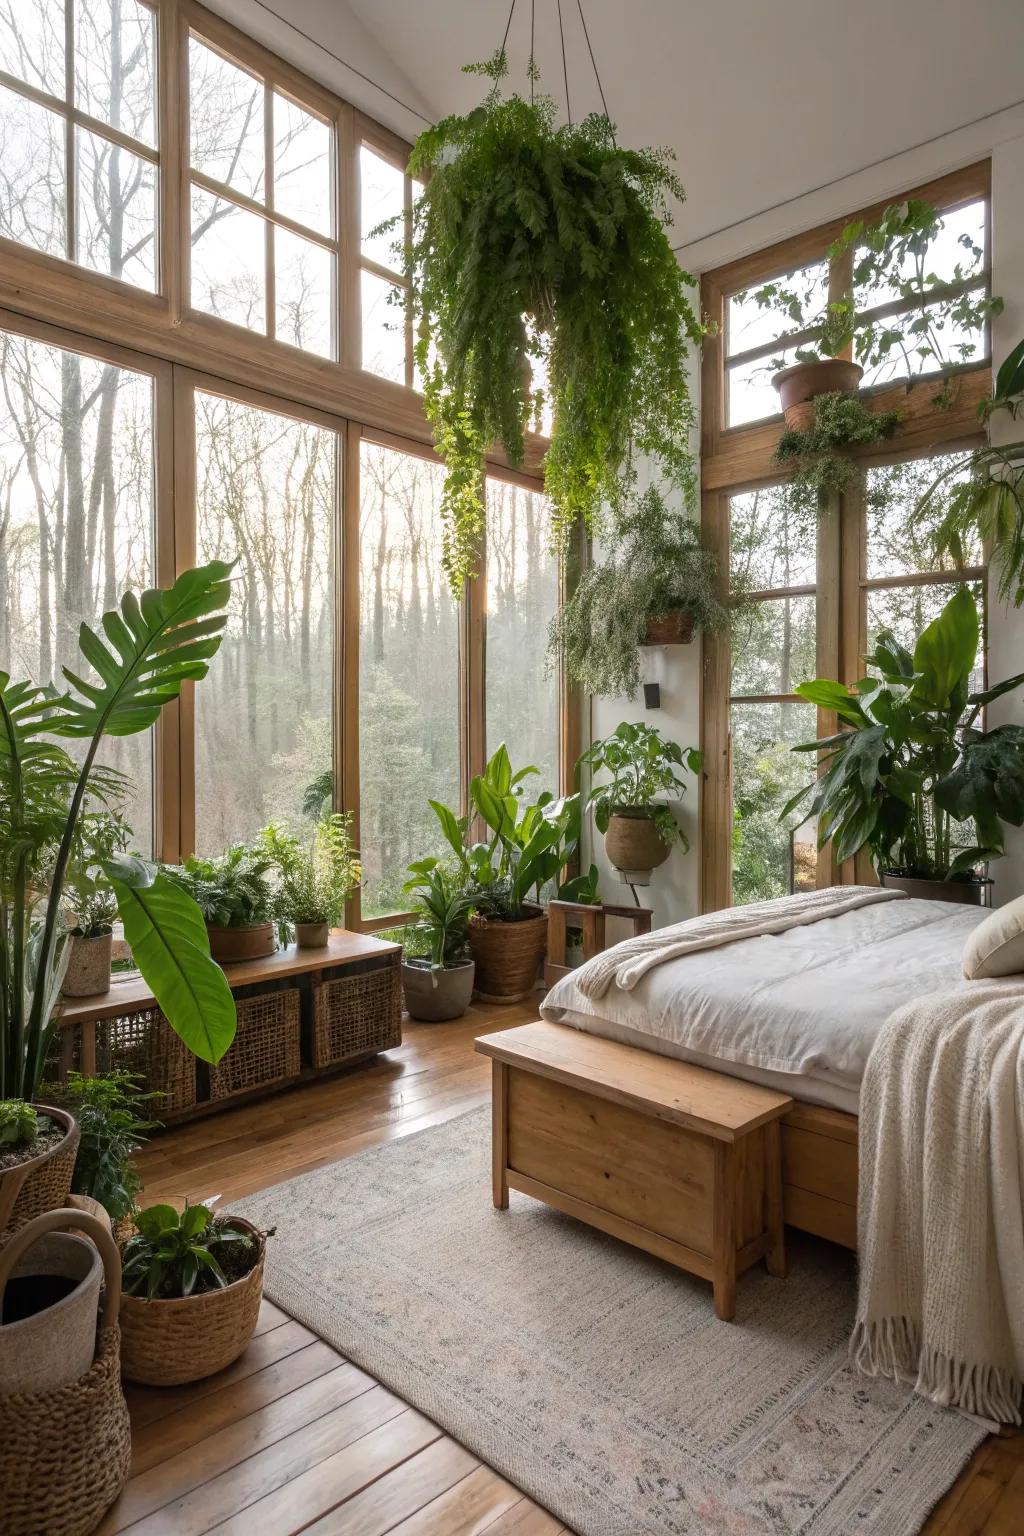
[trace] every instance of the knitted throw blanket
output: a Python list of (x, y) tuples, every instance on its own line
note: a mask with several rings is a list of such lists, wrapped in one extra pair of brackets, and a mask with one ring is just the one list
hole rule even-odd
[(585, 996), (593, 1000), (603, 997), (613, 983), (629, 992), (648, 971), (657, 966), (690, 953), (707, 950), (760, 935), (773, 934), (832, 917), (874, 902), (904, 899), (903, 891), (863, 886), (836, 886), (713, 912), (630, 939), (593, 957), (572, 973), (576, 985)]
[(1024, 1394), (1024, 977), (980, 982), (914, 1000), (887, 1019), (869, 1058), (860, 1098), (858, 1231), (860, 1276), (857, 1318), (851, 1344), (852, 1361), (862, 1372), (907, 1381), (924, 1397), (993, 1420), (1020, 1425)]

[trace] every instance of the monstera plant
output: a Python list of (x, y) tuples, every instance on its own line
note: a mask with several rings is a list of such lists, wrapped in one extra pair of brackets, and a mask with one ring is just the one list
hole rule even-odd
[(817, 818), (819, 847), (831, 838), (839, 861), (867, 847), (883, 880), (936, 881), (935, 894), (944, 899), (963, 899), (950, 885), (971, 884), (978, 866), (1003, 854), (1003, 824), (1024, 825), (1024, 725), (1006, 724), (987, 731), (979, 723), (984, 707), (1000, 696), (1024, 684), (1024, 672), (980, 692), (969, 691), (981, 632), (976, 604), (967, 588), (960, 588), (920, 635), (912, 653), (884, 629), (866, 660), (871, 671), (851, 688), (825, 678), (805, 683), (795, 691), (813, 705), (836, 713), (842, 729), (837, 734), (793, 748), (799, 752), (820, 754), (822, 773), (784, 806), (780, 820), (804, 802)]
[[(136, 734), (154, 725), (165, 703), (178, 697), (183, 682), (203, 679), (222, 639), (231, 566), (215, 562), (182, 574), (170, 589), (125, 594), (118, 609), (103, 614), (101, 632), (82, 624), (79, 640), (82, 656), (94, 674), (89, 680), (65, 667), (66, 692), (0, 676), (0, 1099), (31, 1099), (37, 1090), (53, 1034), (68, 937), (60, 918), (80, 819), (87, 804), (105, 803), (123, 789), (123, 777), (97, 763), (104, 738)], [(116, 852), (101, 861), (134, 959), (171, 1025), (195, 1054), (214, 1063), (234, 1038), (235, 1008), (224, 975), (211, 959), (203, 918), (191, 897), (142, 859)], [(75, 741), (81, 749), (73, 758), (60, 739)]]

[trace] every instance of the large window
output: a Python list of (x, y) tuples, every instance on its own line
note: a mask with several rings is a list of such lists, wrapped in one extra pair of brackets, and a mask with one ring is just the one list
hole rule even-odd
[[(359, 154), (360, 202), (360, 301), (363, 368), (395, 383), (410, 385), (414, 384), (413, 339), (407, 277), (402, 269), (402, 245), (412, 204), (413, 185), (396, 154), (386, 155), (376, 146), (363, 142)], [(380, 227), (397, 219), (394, 227), (382, 232)]]

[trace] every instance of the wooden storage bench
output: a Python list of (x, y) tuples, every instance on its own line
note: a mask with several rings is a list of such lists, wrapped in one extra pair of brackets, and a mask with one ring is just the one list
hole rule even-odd
[(476, 1048), (493, 1059), (493, 1201), (507, 1209), (509, 1188), (518, 1190), (712, 1282), (716, 1315), (726, 1321), (734, 1316), (737, 1276), (763, 1258), (771, 1274), (785, 1274), (780, 1121), (793, 1104), (787, 1095), (556, 1024), (539, 1022), (478, 1038)]

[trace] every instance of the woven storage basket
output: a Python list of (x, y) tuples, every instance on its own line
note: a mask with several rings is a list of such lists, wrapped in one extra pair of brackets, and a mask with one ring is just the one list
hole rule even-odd
[(264, 1259), (262, 1233), (240, 1218), (231, 1218), (236, 1224), (247, 1228), (262, 1239), (259, 1260), (250, 1272), (225, 1288), (180, 1299), (148, 1300), (122, 1293), (120, 1313), (122, 1370), (126, 1379), (147, 1385), (174, 1386), (203, 1379), (227, 1367), (243, 1353), (255, 1330), (261, 1302)]
[(396, 952), (386, 965), (365, 972), (345, 975), (317, 984), (314, 989), (313, 1065), (322, 1068), (353, 1058), (385, 1050), (401, 1044), (401, 1019), (400, 952)]
[(34, 1217), (65, 1205), (70, 1189), (80, 1136), (79, 1127), (68, 1112), (38, 1104), (38, 1111), (66, 1127), (66, 1136), (56, 1147), (26, 1162), (0, 1173), (0, 1247), (19, 1228)]
[(537, 982), (539, 964), (546, 950), (547, 936), (547, 914), (536, 915), (517, 922), (503, 922), (491, 919), (472, 918), (469, 927), (469, 946), (476, 965), (475, 995), (488, 1002), (512, 1003), (528, 997)]
[(236, 1000), (237, 1026), (234, 1041), (219, 1063), (209, 1067), (210, 1101), (221, 1100), (263, 1086), (298, 1077), (301, 1069), (300, 1044), (300, 994), (295, 988)]
[(196, 1103), (196, 1073), (195, 1058), (171, 1027), (159, 1008), (150, 1008), (97, 1023), (97, 1062), (102, 1071), (122, 1070), (136, 1073), (141, 1079), (139, 1086), (144, 1092), (157, 1091), (162, 1095), (156, 1110), (160, 1118), (191, 1108)]

